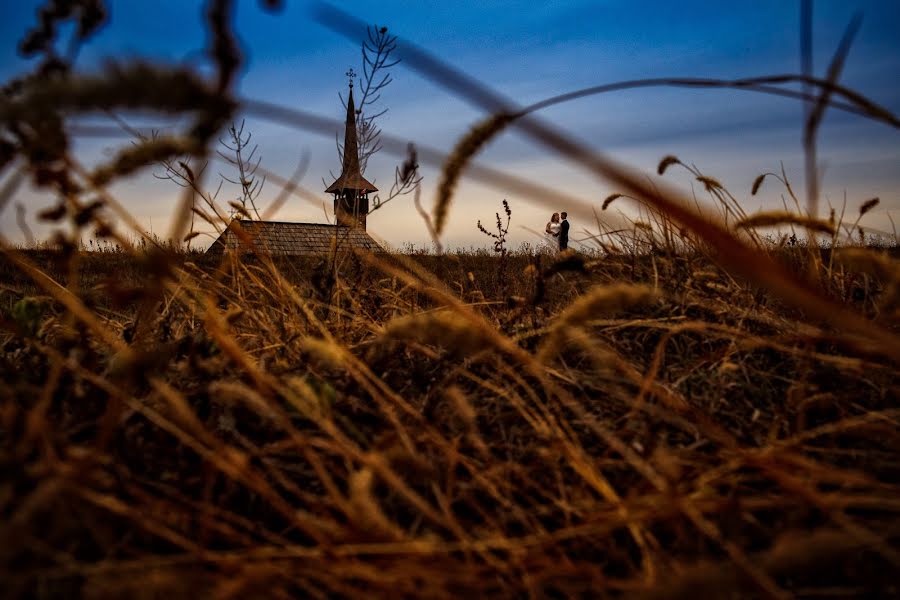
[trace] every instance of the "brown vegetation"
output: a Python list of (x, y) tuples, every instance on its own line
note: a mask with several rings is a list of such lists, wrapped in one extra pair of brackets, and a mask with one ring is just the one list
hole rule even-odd
[[(322, 259), (292, 260), (229, 253), (218, 258), (182, 250), (191, 212), (221, 228), (216, 205), (184, 154), (203, 159), (216, 133), (243, 107), (332, 134), (333, 124), (302, 113), (231, 97), (239, 56), (230, 27), (230, 1), (209, 2), (210, 57), (218, 68), (211, 82), (182, 67), (125, 64), (95, 77), (77, 75), (48, 51), (57, 20), (80, 19), (79, 37), (89, 36), (103, 18), (101, 2), (50, 2), (45, 21), (28, 37), (27, 52), (48, 52), (42, 71), (5, 89), (0, 100), (0, 165), (11, 171), (0, 193), (5, 204), (25, 177), (57, 194), (60, 203), (41, 217), (62, 225), (51, 250), (21, 250), (3, 240), (0, 277), (0, 572), (7, 597), (272, 597), (633, 596), (644, 597), (896, 595), (900, 507), (897, 365), (900, 355), (896, 247), (875, 247), (856, 222), (791, 213), (749, 215), (719, 181), (669, 156), (658, 170), (685, 168), (719, 209), (703, 210), (663, 183), (656, 185), (570, 139), (517, 107), (399, 40), (412, 65), (499, 115), (484, 121), (450, 155), (436, 212), (424, 218), (430, 232), (441, 232), (458, 176), (473, 175), (507, 186), (516, 194), (559, 198), (522, 180), (471, 163), (472, 156), (502, 129), (516, 127), (568, 160), (615, 183), (621, 191), (606, 199), (637, 202), (641, 215), (623, 230), (598, 229), (582, 242), (592, 250), (550, 256), (520, 252), (372, 255), (345, 247)], [(140, 141), (91, 173), (70, 154), (65, 124), (73, 113), (125, 108), (193, 115), (184, 136)], [(135, 244), (115, 224), (135, 225), (105, 184), (160, 161), (180, 167), (186, 194), (167, 244), (145, 237)], [(811, 141), (825, 106), (842, 106), (896, 126), (893, 115), (838, 85), (834, 68), (826, 81), (804, 76), (730, 83), (762, 92), (787, 81), (803, 81), (820, 94), (806, 133)], [(444, 157), (420, 147), (396, 179), (417, 184), (414, 164)], [(90, 235), (116, 244), (113, 252), (85, 251), (78, 242)], [(762, 226), (797, 227), (789, 236), (766, 238)], [(595, 207), (577, 199), (566, 207), (587, 217)], [(796, 202), (785, 173), (773, 175)], [(341, 25), (342, 16), (326, 9), (322, 19)], [(296, 181), (284, 181), (284, 197), (296, 190)]]
[[(698, 253), (591, 256), (572, 254), (556, 259), (513, 252), (500, 282), (499, 257), (486, 254), (354, 256), (344, 263), (331, 299), (320, 297), (327, 260), (210, 259), (201, 255), (176, 255), (158, 280), (148, 255), (77, 253), (79, 294), (68, 308), (58, 300), (66, 288), (35, 289), (18, 268), (4, 264), (3, 423), (5, 579), (20, 594), (157, 597), (213, 590), (219, 595), (397, 595), (639, 593), (666, 596), (699, 590), (886, 592), (896, 552), (897, 438), (896, 369), (892, 362), (852, 352), (825, 328), (802, 324), (761, 291), (738, 283)], [(893, 329), (898, 319), (883, 302), (889, 280), (840, 267), (831, 276), (832, 293)], [(39, 264), (64, 287), (76, 287), (58, 253), (26, 252), (16, 259)], [(802, 266), (806, 251), (785, 249)], [(854, 250), (884, 260), (883, 252)]]

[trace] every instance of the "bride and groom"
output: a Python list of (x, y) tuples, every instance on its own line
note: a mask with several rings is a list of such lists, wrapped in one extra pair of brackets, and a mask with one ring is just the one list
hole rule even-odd
[(560, 213), (553, 213), (550, 222), (547, 223), (545, 230), (546, 245), (552, 250), (557, 250), (562, 251), (568, 249), (568, 243), (569, 223), (567, 219), (567, 211)]

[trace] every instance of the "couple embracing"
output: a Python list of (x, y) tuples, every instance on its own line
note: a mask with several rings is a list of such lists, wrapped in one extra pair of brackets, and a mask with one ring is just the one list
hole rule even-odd
[(562, 251), (568, 249), (568, 243), (569, 223), (567, 219), (567, 211), (560, 213), (553, 213), (550, 222), (548, 222), (545, 229), (546, 245), (552, 250)]

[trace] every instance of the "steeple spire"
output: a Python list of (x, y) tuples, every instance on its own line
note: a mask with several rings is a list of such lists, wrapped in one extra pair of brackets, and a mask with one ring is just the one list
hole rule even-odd
[(345, 127), (345, 137), (342, 167), (343, 173), (354, 176), (354, 179), (361, 179), (359, 160), (357, 135), (356, 130), (356, 115), (353, 94), (353, 84), (351, 78), (349, 89), (349, 94), (347, 104), (347, 111)]
[(356, 113), (353, 95), (353, 78), (356, 74), (351, 70), (346, 74), (350, 78), (345, 127), (345, 139), (343, 148), (342, 167), (341, 175), (324, 191), (334, 194), (335, 208), (335, 214), (338, 224), (349, 225), (355, 221), (365, 227), (365, 217), (368, 212), (368, 203), (367, 192), (377, 192), (377, 188), (362, 176), (360, 168), (356, 127)]

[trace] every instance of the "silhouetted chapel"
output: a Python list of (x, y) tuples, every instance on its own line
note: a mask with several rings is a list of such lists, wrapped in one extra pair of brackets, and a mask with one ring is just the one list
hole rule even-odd
[[(341, 175), (324, 191), (333, 195), (335, 224), (234, 219), (206, 251), (211, 254), (221, 254), (227, 251), (237, 251), (263, 254), (293, 256), (319, 256), (328, 254), (337, 239), (342, 248), (354, 247), (378, 252), (384, 250), (366, 233), (366, 218), (369, 211), (369, 193), (378, 191), (376, 187), (363, 177), (360, 168), (356, 127), (356, 113), (353, 96), (353, 86), (351, 79), (348, 98)], [(253, 240), (249, 246), (236, 232), (238, 227)]]

